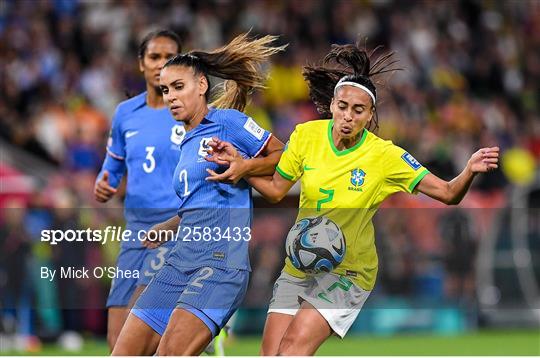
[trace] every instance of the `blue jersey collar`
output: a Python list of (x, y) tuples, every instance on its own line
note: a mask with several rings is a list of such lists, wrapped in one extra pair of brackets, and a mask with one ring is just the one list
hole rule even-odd
[(132, 111), (135, 111), (146, 106), (146, 97), (147, 93), (148, 92), (144, 91), (137, 96), (136, 100), (134, 107), (133, 107)]
[(218, 109), (214, 107), (209, 107), (209, 111), (208, 112), (199, 124), (198, 126), (187, 132), (185, 137), (183, 143), (185, 142), (187, 138), (190, 138), (196, 134), (199, 130), (201, 126), (202, 125), (216, 123), (216, 119), (215, 116)]
[(201, 123), (205, 121), (205, 120), (211, 122), (215, 122), (215, 121), (214, 117), (217, 111), (217, 108), (213, 107), (209, 107), (209, 111), (208, 112), (203, 119), (203, 121), (201, 121)]

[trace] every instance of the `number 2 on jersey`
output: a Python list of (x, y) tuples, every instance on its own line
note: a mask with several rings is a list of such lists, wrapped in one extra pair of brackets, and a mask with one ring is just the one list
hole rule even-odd
[(184, 190), (183, 197), (184, 197), (190, 194), (188, 187), (187, 171), (188, 170), (184, 169), (179, 173), (179, 179), (180, 183), (184, 183)]

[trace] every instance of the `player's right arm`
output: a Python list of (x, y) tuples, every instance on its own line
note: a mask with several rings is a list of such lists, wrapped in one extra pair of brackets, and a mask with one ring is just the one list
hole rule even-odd
[[(176, 215), (165, 221), (155, 225), (149, 230), (158, 233), (157, 240), (151, 240), (147, 237), (143, 238), (142, 245), (149, 249), (153, 249), (158, 247), (167, 241), (171, 240), (174, 236), (178, 229), (180, 222), (180, 216)], [(166, 233), (166, 235), (162, 235), (161, 233)]]
[(94, 192), (94, 196), (96, 201), (104, 203), (111, 199), (116, 193), (117, 189), (109, 185), (109, 174), (108, 170), (102, 170), (95, 183)]
[(121, 127), (121, 120), (122, 116), (120, 111), (120, 107), (118, 107), (113, 118), (112, 126), (107, 145), (107, 153), (101, 170), (96, 179), (94, 190), (94, 196), (96, 201), (101, 202), (106, 202), (109, 200), (116, 194), (118, 186), (126, 169), (125, 162), (125, 142)]
[(479, 150), (472, 155), (463, 171), (456, 177), (452, 180), (448, 182), (432, 174), (426, 175), (418, 184), (416, 189), (425, 194), (448, 205), (456, 205), (460, 203), (469, 189), (475, 176), (480, 173), (485, 173), (498, 168), (499, 147), (486, 147)]

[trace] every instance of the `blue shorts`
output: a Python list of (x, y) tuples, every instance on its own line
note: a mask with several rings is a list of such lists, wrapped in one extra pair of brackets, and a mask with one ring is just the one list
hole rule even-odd
[(213, 338), (217, 335), (240, 305), (246, 293), (249, 279), (249, 271), (233, 269), (225, 269), (212, 267), (192, 268), (178, 268), (167, 263), (153, 279), (139, 298), (131, 312), (146, 323), (159, 334), (163, 335), (174, 308), (182, 308), (194, 314), (210, 329)]
[(107, 308), (115, 306), (128, 306), (131, 298), (137, 286), (148, 285), (153, 276), (163, 267), (167, 258), (175, 243), (171, 241), (166, 243), (155, 249), (147, 249), (143, 246), (137, 247), (122, 247), (119, 254), (116, 265), (118, 270), (139, 270), (139, 278), (117, 278), (113, 279), (106, 306)]

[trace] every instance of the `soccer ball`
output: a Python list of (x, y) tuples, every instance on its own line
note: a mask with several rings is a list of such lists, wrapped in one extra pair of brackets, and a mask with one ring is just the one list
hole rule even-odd
[(324, 216), (317, 217), (307, 217), (300, 220), (291, 228), (287, 236), (286, 247), (286, 253), (294, 267), (308, 274), (317, 274), (323, 272), (330, 272), (338, 266), (343, 261), (346, 250), (345, 238), (340, 228), (336, 223)]

